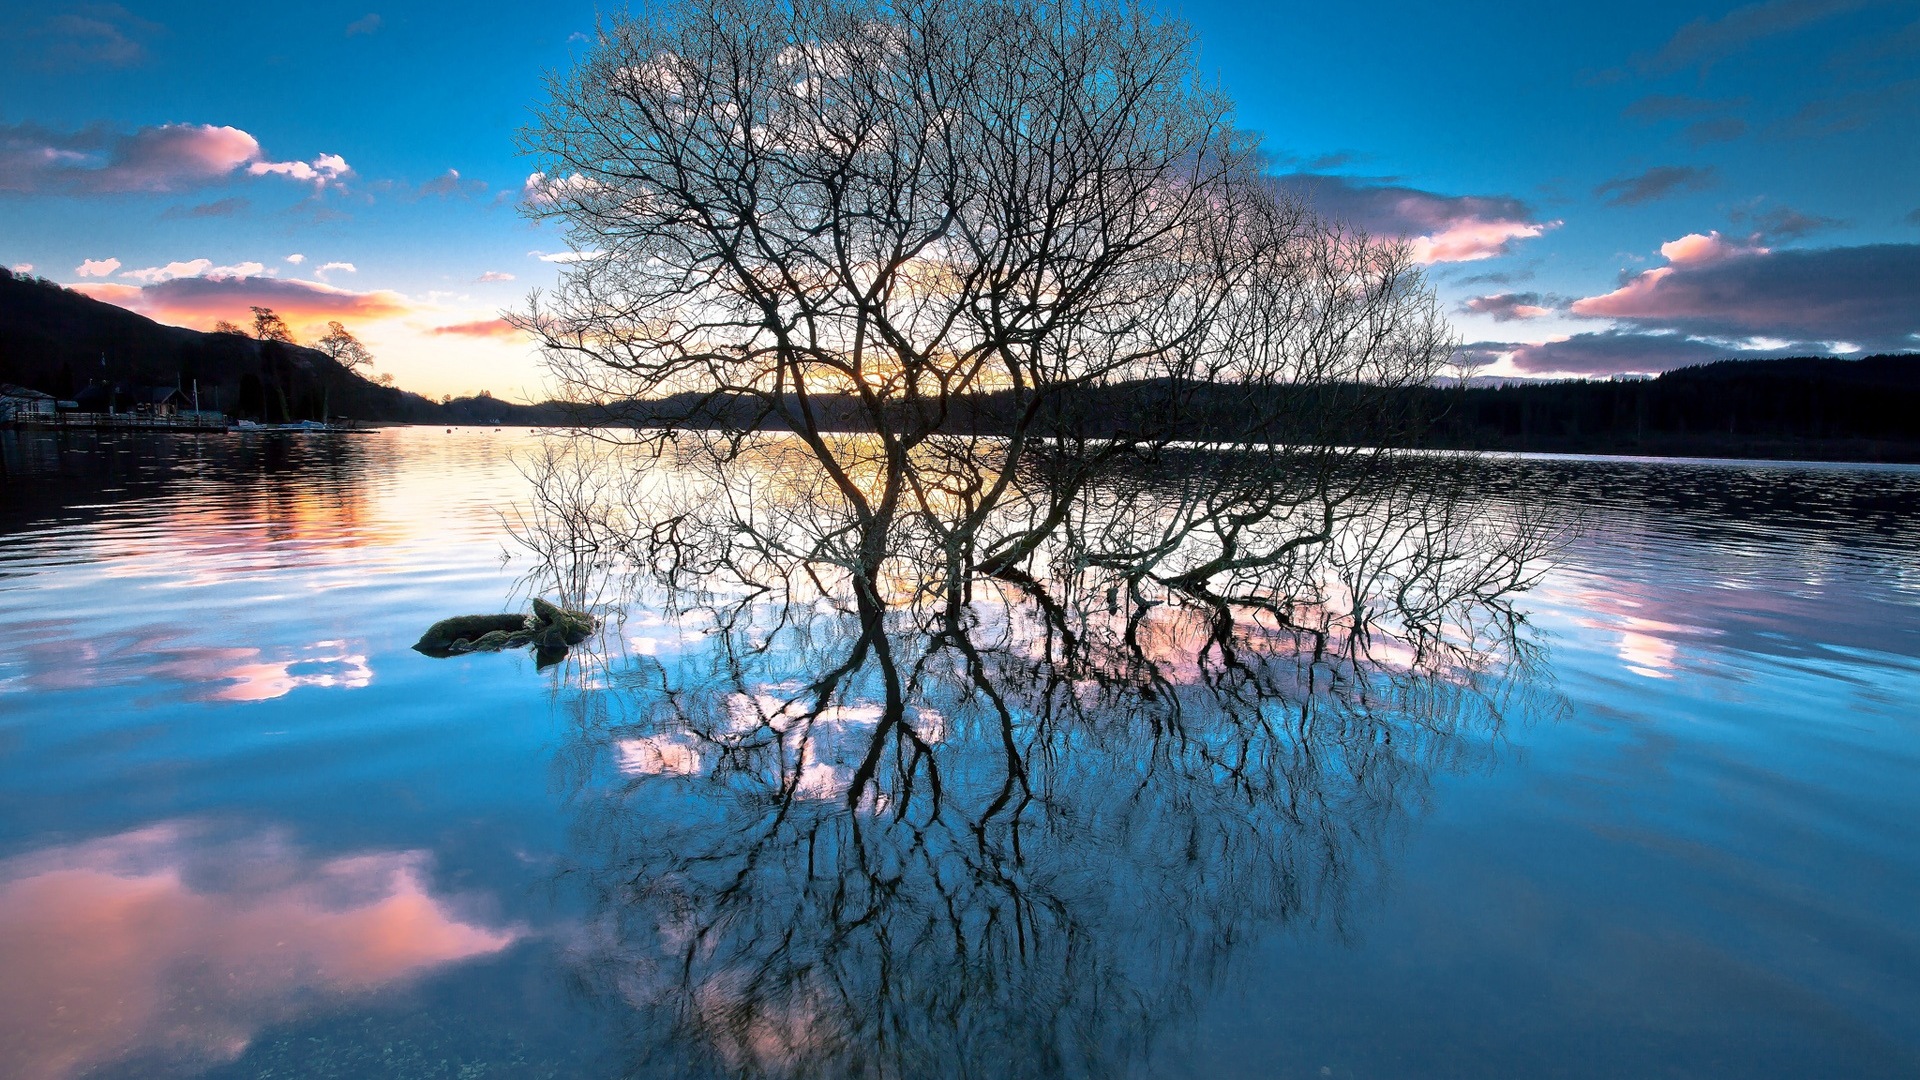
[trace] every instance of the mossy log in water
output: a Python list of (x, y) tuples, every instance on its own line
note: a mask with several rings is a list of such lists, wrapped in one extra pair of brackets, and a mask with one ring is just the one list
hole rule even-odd
[(432, 655), (452, 655), (456, 642), (470, 642), (494, 633), (510, 634), (524, 630), (528, 621), (527, 616), (511, 614), (471, 615), (451, 617), (435, 623), (424, 633), (414, 647), (418, 651)]
[(456, 616), (436, 622), (421, 637), (413, 649), (426, 655), (441, 658), (473, 652), (490, 652), (530, 645), (536, 648), (545, 666), (565, 654), (568, 648), (586, 639), (595, 629), (595, 620), (585, 613), (561, 608), (537, 597), (532, 602), (532, 615), (509, 614)]

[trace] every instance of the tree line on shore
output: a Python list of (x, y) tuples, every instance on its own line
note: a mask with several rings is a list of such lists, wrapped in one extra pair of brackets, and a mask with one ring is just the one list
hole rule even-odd
[[(1058, 413), (1073, 413), (1074, 429), (1096, 436), (1121, 436), (1152, 426), (1172, 437), (1197, 443), (1252, 436), (1263, 442), (1321, 444), (1331, 441), (1433, 449), (1696, 456), (1800, 457), (1920, 462), (1920, 354), (1890, 354), (1853, 360), (1828, 357), (1727, 361), (1670, 371), (1656, 378), (1438, 385), (1403, 388), (1381, 395), (1343, 386), (1176, 385), (1165, 382), (1131, 382), (1085, 389), (1052, 405)], [(573, 422), (723, 428), (745, 425), (760, 404), (747, 398), (684, 394), (657, 401), (633, 401), (570, 412)], [(1005, 393), (971, 395), (952, 404), (947, 427), (956, 432), (993, 435), (1010, 429), (1013, 403)], [(826, 429), (861, 430), (861, 404), (848, 395), (812, 395), (809, 404)], [(1248, 415), (1267, 418), (1267, 426), (1252, 434), (1241, 430)], [(1328, 430), (1315, 418), (1341, 416), (1339, 430)], [(1351, 406), (1363, 398), (1371, 403), (1363, 415)]]

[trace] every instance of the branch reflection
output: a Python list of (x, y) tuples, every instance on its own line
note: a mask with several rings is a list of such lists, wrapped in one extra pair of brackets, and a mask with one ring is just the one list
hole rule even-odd
[[(590, 889), (595, 917), (579, 960), (583, 987), (616, 1005), (629, 1026), (637, 1068), (749, 1076), (1116, 1075), (1141, 1060), (1167, 1025), (1184, 1022), (1248, 944), (1286, 926), (1343, 934), (1385, 876), (1396, 841), (1431, 798), (1435, 776), (1488, 763), (1508, 722), (1555, 708), (1510, 597), (1533, 582), (1558, 535), (1556, 524), (1474, 495), (1480, 464), (1463, 459), (1308, 467), (1288, 455), (1185, 451), (1041, 460), (994, 516), (971, 519), (966, 503), (976, 459), (940, 446), (909, 464), (926, 513), (899, 518), (879, 537), (838, 508), (806, 455), (772, 437), (728, 445), (690, 436), (664, 456), (618, 447), (556, 449), (532, 466), (539, 497), (517, 526), (542, 561), (535, 588), (610, 612), (658, 611), (683, 630), (682, 648), (620, 658), (617, 639), (580, 676), (576, 738), (564, 760), (579, 808), (576, 877)], [(843, 460), (857, 480), (862, 440), (847, 436)]]

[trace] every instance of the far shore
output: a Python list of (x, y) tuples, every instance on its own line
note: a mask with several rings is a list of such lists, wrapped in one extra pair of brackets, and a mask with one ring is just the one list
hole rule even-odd
[[(1635, 442), (1603, 439), (1529, 437), (1484, 441), (1469, 445), (1431, 439), (1403, 449), (1430, 451), (1636, 460), (1653, 459), (1740, 462), (1807, 463), (1920, 466), (1920, 442), (1859, 439), (1741, 439), (1724, 436), (1683, 437), (1667, 436)], [(352, 421), (355, 428), (363, 431), (408, 428), (456, 430), (563, 429), (569, 426), (514, 418), (486, 424), (380, 420)], [(205, 431), (142, 429), (141, 434), (221, 434), (228, 428)], [(598, 425), (658, 430), (654, 425)], [(262, 432), (266, 434), (301, 434), (296, 432)], [(54, 428), (13, 430), (59, 431)], [(849, 427), (836, 430), (850, 433), (858, 430)]]

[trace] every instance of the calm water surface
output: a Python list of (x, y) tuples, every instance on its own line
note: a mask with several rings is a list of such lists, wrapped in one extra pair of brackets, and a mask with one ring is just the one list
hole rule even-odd
[[(876, 1030), (907, 1061), (928, 1032), (958, 1031), (983, 1053), (956, 1061), (980, 1075), (1084, 1074), (1092, 1061), (1175, 1077), (1920, 1077), (1920, 470), (1536, 459), (1512, 467), (1585, 516), (1586, 528), (1540, 587), (1522, 598), (1541, 657), (1511, 677), (1495, 722), (1430, 745), (1387, 785), (1351, 783), (1249, 829), (1308, 829), (1279, 878), (1203, 825), (1235, 812), (1162, 777), (1144, 828), (1098, 798), (1098, 774), (1063, 784), (1050, 834), (1113, 839), (1068, 848), (1028, 839), (1057, 911), (1018, 920), (1003, 987), (948, 987), (887, 932), (810, 935), (800, 894), (752, 880), (766, 932), (726, 946), (760, 959), (812, 948), (812, 968), (878, 982), (871, 1017), (848, 1017), (848, 998), (790, 997), (780, 1015), (743, 1014), (750, 988), (723, 984), (662, 1007), (683, 914), (748, 880), (706, 881), (683, 864), (672, 887), (652, 888), (650, 848), (686, 844), (704, 823), (681, 787), (633, 783), (684, 769), (674, 744), (634, 737), (630, 718), (658, 705), (661, 664), (700, 645), (703, 628), (630, 610), (601, 659), (541, 669), (520, 653), (429, 659), (409, 647), (439, 617), (522, 606), (527, 565), (499, 516), (527, 494), (515, 462), (539, 438), (526, 432), (405, 429), (352, 438), (0, 436), (0, 1076), (46, 1079), (83, 1076), (468, 1077), (790, 1073), (835, 1032)], [(720, 1016), (740, 1032), (733, 1057), (688, 1054), (673, 1040)], [(998, 943), (997, 910), (954, 918), (956, 940)]]

